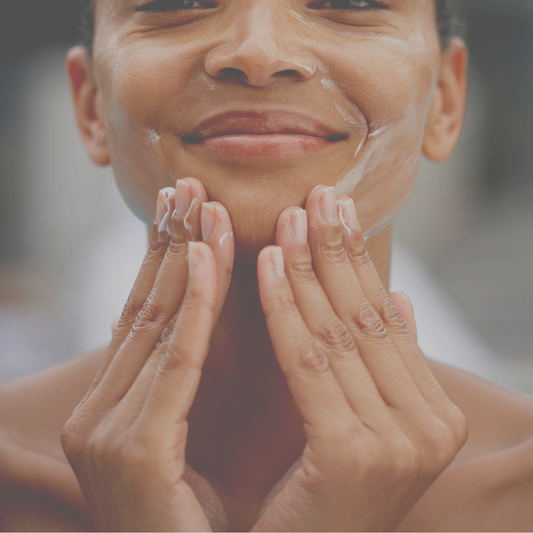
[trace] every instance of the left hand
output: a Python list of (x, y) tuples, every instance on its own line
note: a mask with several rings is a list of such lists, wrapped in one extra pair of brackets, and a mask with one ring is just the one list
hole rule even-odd
[(404, 297), (397, 296), (395, 305), (386, 291), (365, 248), (363, 234), (351, 199), (336, 199), (333, 188), (319, 187), (309, 194), (305, 210), (294, 207), (285, 210), (279, 219), (276, 240), (278, 247), (265, 248), (259, 256), (258, 269), (261, 300), (277, 358), (304, 421), (307, 443), (302, 456), (272, 492), (253, 527), (252, 531), (394, 531), (412, 508), (454, 458), (466, 441), (468, 432), (464, 416), (445, 394), (427, 366), (425, 358), (407, 324), (413, 329), (412, 309)]

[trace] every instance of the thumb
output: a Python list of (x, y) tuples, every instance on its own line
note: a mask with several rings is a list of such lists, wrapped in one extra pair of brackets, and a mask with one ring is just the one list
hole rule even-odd
[(418, 342), (417, 328), (412, 304), (408, 296), (401, 292), (396, 292), (394, 293), (390, 293), (390, 298), (404, 320), (409, 330), (416, 341)]

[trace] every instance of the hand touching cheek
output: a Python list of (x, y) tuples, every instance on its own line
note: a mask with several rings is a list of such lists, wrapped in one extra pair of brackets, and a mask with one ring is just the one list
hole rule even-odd
[(233, 239), (222, 237), (231, 235), (232, 228), (228, 213), (221, 205), (207, 202), (206, 193), (198, 181), (189, 178), (177, 182), (176, 189), (161, 191), (158, 201), (156, 223), (152, 229), (150, 247), (98, 374), (89, 391), (64, 428), (62, 438), (65, 453), (77, 477), (95, 523), (100, 530), (185, 531), (225, 530), (229, 526), (222, 504), (209, 484), (187, 464), (185, 454), (188, 429), (187, 417), (198, 387), (204, 362), (209, 350), (211, 335), (227, 293), (233, 261)]
[(309, 194), (305, 210), (293, 207), (283, 212), (279, 219), (275, 246), (261, 251), (258, 263), (261, 300), (277, 358), (305, 424), (307, 443), (302, 456), (268, 500), (253, 530), (301, 530), (394, 530), (441, 473), (451, 462), (466, 441), (467, 429), (464, 417), (446, 396), (431, 373), (411, 331), (416, 333), (410, 305), (401, 294), (392, 297), (401, 309), (401, 313), (383, 286), (366, 249), (353, 202), (347, 198), (337, 199), (333, 188), (319, 187)]

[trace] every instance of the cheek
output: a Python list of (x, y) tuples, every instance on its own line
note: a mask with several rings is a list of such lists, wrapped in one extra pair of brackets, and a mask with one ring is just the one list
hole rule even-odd
[(367, 48), (363, 45), (359, 47), (357, 56), (346, 54), (337, 58), (336, 69), (327, 72), (335, 83), (339, 91), (346, 99), (344, 105), (362, 112), (367, 119), (369, 132), (351, 170), (336, 184), (337, 194), (351, 196), (356, 204), (361, 222), (366, 234), (370, 235), (388, 223), (393, 215), (403, 206), (415, 181), (421, 154), (425, 122), (431, 100), (432, 88), (436, 82), (435, 58), (429, 53), (407, 51), (398, 46)]
[[(173, 126), (180, 125), (180, 117), (187, 117), (187, 108), (192, 94), (204, 94), (206, 87), (197, 87), (203, 80), (194, 73), (199, 64), (196, 52), (180, 46), (180, 53), (176, 54), (176, 48), (166, 50), (160, 46), (156, 48), (145, 43), (116, 50), (112, 60), (108, 56), (102, 63), (102, 90), (104, 94), (106, 123), (112, 165), (118, 186), (125, 200), (136, 215), (149, 225), (153, 219), (157, 194), (161, 188), (174, 185), (177, 178), (163, 150), (163, 137), (172, 132)], [(188, 82), (192, 79), (200, 80), (194, 87)], [(104, 80), (112, 80), (108, 85)]]

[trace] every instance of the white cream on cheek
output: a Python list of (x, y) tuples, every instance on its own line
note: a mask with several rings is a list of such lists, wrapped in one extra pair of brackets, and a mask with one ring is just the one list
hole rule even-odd
[[(417, 70), (425, 61), (427, 43), (422, 34), (410, 35), (408, 42), (389, 36), (378, 37), (375, 41), (378, 46), (374, 48), (372, 68), (369, 72), (368, 81), (384, 87), (384, 92), (378, 95), (377, 101), (382, 100), (381, 106), (374, 105), (367, 92), (366, 99), (372, 104), (365, 107), (365, 94), (360, 95), (363, 106), (348, 101), (353, 94), (340, 89), (331, 78), (332, 74), (321, 65), (322, 78), (321, 83), (325, 91), (338, 93), (340, 100), (335, 102), (335, 107), (343, 120), (350, 124), (358, 123), (358, 117), (363, 109), (367, 120), (366, 132), (355, 153), (353, 166), (335, 185), (337, 195), (354, 197), (363, 186), (365, 192), (359, 201), (369, 202), (369, 186), (380, 188), (386, 180), (399, 193), (397, 198), (386, 198), (386, 194), (381, 198), (382, 203), (389, 202), (389, 209), (378, 215), (381, 206), (373, 209), (372, 221), (364, 226), (366, 236), (373, 234), (386, 225), (401, 208), (414, 182), (420, 158), (423, 134), (422, 122), (430, 105), (430, 95), (425, 94), (428, 90), (415, 84), (421, 79), (416, 76)], [(386, 83), (398, 81), (398, 92), (409, 96), (397, 98)], [(403, 61), (391, 66), (390, 58), (400, 51), (404, 53)], [(390, 70), (390, 80), (382, 79)], [(379, 57), (380, 47), (383, 52), (383, 59)], [(389, 98), (379, 98), (382, 94), (386, 96), (389, 91)], [(391, 111), (387, 113), (386, 108), (392, 104)]]
[[(338, 112), (343, 121), (347, 123), (353, 132), (357, 131), (359, 136), (347, 158), (353, 158), (353, 163), (340, 162), (340, 170), (331, 175), (331, 167), (327, 168), (330, 175), (324, 174), (323, 180), (336, 181), (337, 194), (354, 196), (360, 184), (388, 180), (382, 168), (391, 169), (390, 157), (398, 138), (419, 127), (420, 114), (414, 107), (414, 120), (409, 119), (409, 109), (405, 109), (404, 116), (399, 117), (398, 109), (379, 93), (380, 85), (376, 83), (376, 105), (369, 110), (353, 102), (353, 97), (357, 98), (357, 90), (344, 85), (354, 76), (346, 70), (343, 78), (338, 78), (344, 89), (339, 89), (328, 72), (317, 61), (306, 64), (296, 60), (313, 51), (311, 40), (303, 40), (304, 46), (295, 51), (290, 47), (285, 47), (268, 35), (258, 19), (252, 21), (259, 33), (263, 34), (262, 38), (253, 32), (246, 37), (252, 40), (246, 44), (262, 50), (265, 60), (277, 62), (282, 67), (284, 62), (304, 67), (308, 73), (314, 74), (317, 67), (323, 75), (320, 80), (323, 90), (327, 91), (324, 105), (330, 106), (333, 113)], [(176, 179), (176, 168), (175, 143), (172, 139), (172, 133), (168, 134), (161, 130), (162, 123), (153, 124), (155, 116), (161, 115), (160, 119), (165, 120), (157, 103), (142, 99), (149, 93), (148, 88), (152, 84), (161, 102), (169, 99), (171, 91), (167, 89), (176, 77), (165, 75), (164, 63), (157, 61), (151, 63), (138, 61), (132, 69), (128, 64), (129, 58), (136, 57), (136, 52), (121, 54), (111, 50), (111, 63), (117, 66), (112, 78), (116, 79), (130, 68), (128, 83), (144, 85), (144, 91), (130, 91), (129, 103), (130, 108), (127, 113), (119, 106), (113, 109), (112, 121), (117, 130), (116, 136), (120, 142), (140, 165), (123, 163), (122, 174), (125, 183), (133, 173), (139, 175), (126, 184), (130, 190), (124, 195), (131, 208), (147, 222), (150, 217), (146, 193), (150, 187), (157, 191), (154, 183), (170, 183)], [(213, 89), (215, 85), (205, 74), (195, 78), (186, 78), (191, 73), (184, 70), (182, 78), (195, 85), (206, 103), (213, 105), (213, 100), (208, 100), (208, 91)], [(367, 66), (369, 77), (360, 79), (363, 96), (369, 100), (369, 95), (364, 95), (365, 88), (372, 80), (372, 76), (387, 71), (391, 59)], [(419, 145), (414, 141), (412, 153), (404, 150), (402, 156), (405, 162), (402, 174), (407, 175), (407, 170), (417, 166)], [(115, 101), (120, 103), (125, 86), (123, 81), (113, 95)], [(332, 35), (322, 29), (324, 36), (317, 35), (316, 42), (332, 42)], [(390, 38), (390, 47), (398, 47), (398, 40)], [(306, 26), (307, 22), (291, 15), (297, 23)], [(374, 222), (364, 228), (369, 232), (376, 226)], [(178, 94), (178, 85), (174, 85), (172, 95)], [(138, 96), (135, 110), (132, 104), (134, 96)], [(354, 35), (346, 33), (346, 45), (350, 45), (348, 37)], [(328, 65), (336, 69), (335, 61), (331, 61)], [(416, 91), (412, 91), (412, 100), (416, 101)], [(147, 66), (143, 71), (137, 67), (143, 64)], [(371, 198), (367, 188), (365, 198)], [(399, 158), (396, 150), (394, 154), (395, 161)], [(313, 33), (321, 27), (314, 25)], [(299, 43), (293, 39), (294, 48)], [(387, 114), (387, 104), (392, 111)], [(138, 112), (145, 105), (147, 110)], [(358, 66), (355, 60), (354, 73)], [(197, 175), (189, 171), (186, 175)], [(405, 103), (401, 103), (400, 108), (405, 107)], [(194, 42), (187, 46), (193, 48)], [(374, 40), (379, 44), (379, 37)], [(415, 170), (408, 170), (412, 175)], [(384, 43), (388, 37), (383, 37)]]
[(161, 136), (156, 133), (154, 129), (148, 129), (148, 136), (150, 141), (153, 145), (157, 145), (161, 140)]

